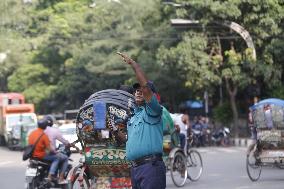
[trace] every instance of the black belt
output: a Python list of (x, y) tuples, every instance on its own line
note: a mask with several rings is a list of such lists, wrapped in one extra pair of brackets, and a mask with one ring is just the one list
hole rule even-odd
[(132, 161), (131, 164), (132, 162), (132, 167), (137, 167), (150, 162), (157, 161), (163, 161), (162, 156), (162, 154), (154, 154), (145, 156), (142, 157)]

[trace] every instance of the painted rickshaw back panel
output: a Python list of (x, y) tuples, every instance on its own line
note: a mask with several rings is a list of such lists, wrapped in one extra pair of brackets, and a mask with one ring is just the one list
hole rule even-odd
[(88, 98), (79, 110), (76, 120), (76, 130), (78, 137), (84, 148), (85, 160), (89, 170), (97, 178), (96, 188), (131, 188), (130, 175), (130, 163), (126, 158), (126, 153), (125, 149), (127, 134), (127, 121), (133, 112), (134, 106), (134, 99), (132, 95), (124, 91), (111, 89), (100, 91), (95, 93)]

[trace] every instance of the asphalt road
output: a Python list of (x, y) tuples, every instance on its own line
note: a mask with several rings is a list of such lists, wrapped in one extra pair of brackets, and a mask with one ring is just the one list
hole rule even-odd
[[(190, 182), (189, 179), (183, 188), (188, 189), (254, 189), (284, 189), (284, 170), (273, 168), (264, 168), (262, 171), (260, 180), (255, 182), (250, 181), (247, 175), (245, 167), (245, 154), (246, 148), (240, 147), (232, 147), (226, 148), (211, 147), (207, 148), (199, 148), (198, 150), (201, 154), (203, 159), (204, 169), (203, 174), (198, 182)], [(10, 151), (4, 147), (0, 147), (0, 189), (19, 189), (24, 188), (24, 178), (26, 162), (21, 161), (22, 152), (16, 151)], [(167, 173), (167, 188), (171, 189), (176, 188), (172, 181), (169, 173)], [(76, 161), (79, 159), (80, 154), (73, 154), (72, 158)]]

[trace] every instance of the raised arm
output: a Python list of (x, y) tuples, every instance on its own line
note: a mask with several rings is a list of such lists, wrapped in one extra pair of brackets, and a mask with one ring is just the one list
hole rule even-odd
[(142, 91), (144, 98), (147, 101), (145, 102), (150, 102), (150, 101), (152, 97), (153, 93), (149, 87), (147, 85), (148, 80), (147, 79), (143, 71), (139, 65), (132, 59), (126, 55), (119, 52), (117, 52), (118, 56), (119, 54), (127, 64), (131, 65), (131, 66), (134, 71), (136, 75), (136, 77), (142, 89)]

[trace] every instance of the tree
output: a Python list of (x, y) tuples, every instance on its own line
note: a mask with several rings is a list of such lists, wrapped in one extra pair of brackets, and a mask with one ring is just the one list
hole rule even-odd
[(43, 108), (43, 112), (47, 109), (49, 108), (46, 107), (42, 107), (43, 102), (53, 98), (52, 97), (53, 93), (57, 90), (57, 86), (53, 85), (46, 85), (47, 82), (48, 84), (49, 76), (49, 70), (43, 66), (39, 64), (34, 65), (30, 64), (25, 64), (18, 69), (8, 78), (9, 84), (8, 86), (11, 91), (20, 92), (22, 92), (25, 96), (28, 102), (32, 102), (36, 104), (36, 108), (40, 109)]
[[(221, 1), (217, 0), (203, 1), (191, 1), (176, 1), (183, 5), (181, 8), (177, 9), (176, 14), (179, 17), (200, 21), (204, 30), (194, 31), (208, 36), (207, 41), (208, 46), (207, 51), (204, 47), (204, 52), (207, 52), (210, 57), (204, 72), (207, 74), (215, 75), (213, 82), (225, 81), (226, 88), (230, 99), (232, 111), (234, 116), (234, 120), (235, 134), (238, 135), (238, 114), (235, 97), (238, 92), (238, 88), (242, 89), (253, 81), (261, 79), (260, 81), (266, 82), (270, 81), (267, 85), (271, 87), (280, 81), (281, 72), (279, 75), (280, 62), (276, 60), (268, 49), (272, 47), (273, 39), (282, 33), (281, 23), (283, 23), (283, 3), (277, 0), (267, 1), (263, 2), (258, 0), (251, 1), (241, 0), (231, 0)], [(221, 28), (216, 28), (216, 24), (224, 22), (225, 21), (234, 21), (247, 29), (253, 37), (256, 45), (258, 61), (256, 65), (249, 57), (249, 49), (246, 51), (245, 43), (236, 36), (232, 35), (232, 39), (226, 40), (226, 36), (230, 35), (229, 31)], [(220, 42), (212, 42), (211, 37), (221, 37)], [(208, 82), (207, 78), (195, 71), (204, 82)], [(198, 49), (198, 47), (192, 47), (192, 49)], [(188, 62), (184, 61), (185, 66)], [(215, 53), (210, 53), (215, 51)], [(189, 61), (194, 62), (194, 60)]]
[(20, 1), (14, 0), (6, 0), (0, 2), (1, 21), (0, 32), (0, 52), (5, 58), (0, 63), (0, 91), (7, 92), (8, 90), (8, 83), (7, 79), (19, 65), (23, 64), (27, 62), (28, 57), (25, 52), (29, 51), (30, 47), (28, 42), (24, 39), (22, 35), (26, 28), (26, 24), (28, 19), (25, 14), (25, 10), (23, 6)]
[[(99, 90), (110, 88), (117, 88), (120, 84), (129, 83), (133, 80), (134, 75), (115, 53), (117, 51), (124, 51), (138, 59), (142, 66), (153, 73), (155, 73), (154, 65), (155, 52), (161, 40), (154, 41), (148, 40), (151, 36), (154, 38), (160, 34), (154, 34), (166, 25), (159, 26), (162, 20), (159, 10), (159, 1), (132, 1), (126, 0), (119, 3), (103, 1), (96, 1), (96, 6), (92, 8), (89, 7), (89, 1), (63, 1), (61, 0), (49, 1), (42, 0), (33, 2), (33, 4), (25, 8), (28, 19), (27, 26), (23, 33), (30, 44), (31, 48), (29, 53), (25, 52), (23, 54), (29, 57), (29, 66), (34, 65), (38, 68), (44, 68), (48, 74), (48, 80), (35, 79), (41, 75), (36, 75), (32, 78), (24, 77), (23, 81), (27, 82), (33, 80), (33, 85), (28, 85), (24, 89), (12, 79), (10, 79), (9, 89), (25, 93), (29, 99), (37, 103), (40, 110), (46, 109), (47, 105), (52, 104), (53, 111), (60, 111), (65, 108), (78, 108), (90, 94)], [(34, 93), (32, 88), (37, 85), (46, 88), (53, 86), (52, 95), (46, 94), (46, 98), (38, 98), (38, 94)], [(12, 73), (11, 78), (16, 78), (19, 72), (24, 72), (28, 70), (25, 65), (20, 65), (16, 72)], [(153, 58), (144, 60), (145, 55)], [(48, 104), (47, 101), (52, 102)]]

